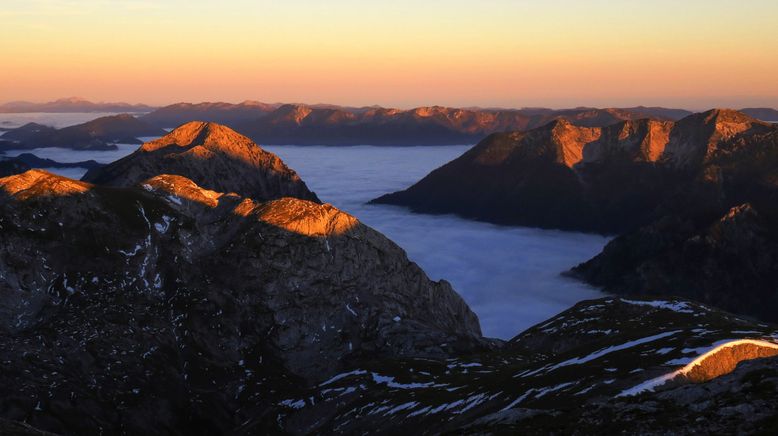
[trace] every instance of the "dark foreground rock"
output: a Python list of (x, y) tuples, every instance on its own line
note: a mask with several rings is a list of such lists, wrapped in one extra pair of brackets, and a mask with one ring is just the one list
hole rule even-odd
[(444, 358), (452, 353), (471, 351), (490, 345), (481, 338), (477, 318), (446, 282), (431, 282), (400, 248), (352, 217), (330, 206), (291, 198), (262, 203), (234, 195), (207, 191), (181, 176), (157, 176), (134, 188), (100, 187), (34, 170), (0, 180), (0, 224), (3, 242), (0, 252), (0, 359), (4, 362), (0, 385), (0, 414), (9, 419), (25, 421), (37, 428), (72, 434), (127, 433), (225, 433), (238, 429), (248, 419), (275, 427), (275, 411), (285, 391), (320, 381), (365, 356)]
[[(739, 431), (749, 433), (774, 428), (778, 412), (777, 396), (778, 358), (750, 361), (761, 357), (778, 355), (774, 326), (761, 325), (683, 300), (604, 299), (585, 302), (517, 336), (502, 347), (492, 351), (454, 356), (443, 362), (418, 359), (368, 362), (284, 400), (283, 429), (298, 434), (314, 432), (353, 434), (376, 432), (383, 434), (407, 432), (426, 434), (455, 433), (500, 434), (593, 434), (617, 432), (663, 434), (683, 434), (693, 432)], [(709, 367), (732, 365), (727, 375), (696, 384), (683, 375), (697, 357), (711, 350), (704, 364)], [(733, 355), (725, 344), (734, 344), (746, 337), (760, 345)], [(688, 416), (694, 417), (689, 431), (684, 423)]]

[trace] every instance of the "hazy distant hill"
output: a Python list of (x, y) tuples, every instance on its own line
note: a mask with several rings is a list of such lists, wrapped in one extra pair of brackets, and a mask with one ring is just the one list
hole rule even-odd
[(149, 112), (155, 109), (154, 107), (142, 104), (131, 104), (120, 102), (101, 102), (97, 103), (76, 97), (55, 100), (57, 101), (38, 103), (23, 101), (8, 102), (0, 105), (0, 113), (19, 113), (40, 112), (57, 113), (80, 112), (123, 112), (138, 113)]
[(741, 112), (758, 119), (765, 121), (778, 121), (778, 110), (771, 108), (745, 108), (740, 110)]
[(152, 136), (162, 136), (165, 132), (161, 129), (145, 122), (129, 114), (121, 114), (101, 117), (85, 123), (58, 129), (34, 123), (30, 123), (9, 131), (3, 135), (3, 143), (0, 148), (11, 149), (25, 149), (51, 147), (58, 147), (85, 150), (111, 150), (116, 148), (115, 143), (142, 143), (137, 137)]

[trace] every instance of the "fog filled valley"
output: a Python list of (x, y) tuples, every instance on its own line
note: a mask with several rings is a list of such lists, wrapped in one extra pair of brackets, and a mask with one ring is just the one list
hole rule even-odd
[[(528, 130), (491, 133), (474, 145), (440, 145), (442, 138), (475, 136), (464, 117), (478, 121), (478, 131), (501, 128), (494, 112), (434, 107), (389, 114), (391, 130), (366, 128), (382, 145), (344, 145), (331, 109), (279, 105), (261, 110), (283, 112), (280, 122), (257, 132), (288, 138), (325, 129), (342, 145), (265, 145), (217, 122), (191, 121), (176, 125), (148, 125), (151, 114), (0, 113), (0, 236), (0, 357), (5, 365), (0, 401), (0, 433), (35, 435), (41, 429), (60, 434), (100, 434), (105, 428), (129, 434), (413, 433), (673, 433), (683, 421), (689, 432), (768, 431), (778, 424), (778, 328), (772, 323), (778, 302), (771, 283), (778, 276), (774, 200), (778, 129), (740, 112), (720, 109), (697, 113), (659, 108), (540, 111), (540, 118), (517, 114)], [(387, 144), (399, 125), (402, 132), (423, 133), (425, 145)], [(215, 118), (247, 109), (241, 105), (217, 105)], [(160, 111), (167, 121), (180, 107)], [(213, 110), (211, 103), (184, 110)]]
[[(462, 295), (479, 317), (484, 335), (505, 339), (570, 307), (578, 301), (603, 296), (595, 288), (561, 274), (597, 254), (609, 239), (604, 236), (571, 232), (501, 226), (469, 220), (450, 215), (415, 214), (402, 207), (366, 204), (373, 198), (408, 187), (431, 171), (466, 152), (471, 146), (262, 146), (276, 154), (297, 171), (319, 198), (353, 215), (390, 238), (408, 252), (409, 258), (418, 263), (433, 280), (446, 279)], [(117, 144), (117, 150), (103, 151), (44, 148), (28, 150), (34, 155), (60, 162), (78, 162), (92, 159), (100, 163), (110, 163), (133, 152), (139, 146), (132, 144)], [(0, 121), (8, 119), (19, 125), (34, 122), (62, 127), (93, 119), (93, 114), (15, 114), (13, 118), (0, 113)], [(87, 170), (80, 168), (43, 168), (70, 178), (80, 179)], [(22, 149), (7, 152), (8, 157), (20, 154)], [(140, 137), (145, 142), (156, 138)]]

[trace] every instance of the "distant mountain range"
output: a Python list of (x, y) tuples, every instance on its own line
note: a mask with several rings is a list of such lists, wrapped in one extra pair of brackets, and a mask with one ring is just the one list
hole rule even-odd
[[(386, 108), (376, 106), (356, 108), (331, 105), (273, 104), (249, 101), (238, 104), (220, 103), (181, 103), (167, 106), (142, 116), (143, 120), (159, 127), (170, 128), (194, 119), (211, 121), (226, 124), (257, 142), (265, 144), (288, 145), (434, 145), (471, 144), (492, 133), (506, 131), (526, 130), (538, 127), (557, 119), (565, 119), (578, 126), (591, 127), (604, 127), (621, 121), (647, 118), (670, 121), (678, 120), (694, 113), (686, 110), (659, 107), (599, 108), (582, 107), (570, 109), (529, 108), (513, 109), (452, 108), (439, 106), (421, 107), (407, 110)], [(747, 108), (746, 113), (762, 119), (777, 118), (773, 109)]]
[(85, 112), (113, 112), (140, 113), (149, 112), (155, 109), (154, 107), (142, 104), (131, 104), (119, 102), (101, 102), (97, 103), (76, 97), (71, 97), (43, 103), (39, 103), (24, 101), (20, 101), (8, 102), (0, 105), (0, 113), (28, 113), (35, 112), (58, 113)]
[(29, 123), (6, 132), (0, 139), (0, 150), (7, 149), (25, 149), (54, 147), (69, 148), (79, 150), (109, 150), (116, 149), (115, 143), (141, 144), (139, 137), (164, 135), (165, 131), (160, 128), (150, 125), (129, 114), (116, 115), (101, 117), (88, 122), (59, 129), (35, 123)]
[(187, 104), (183, 103), (164, 107), (145, 115), (141, 119), (159, 127), (173, 127), (192, 119), (208, 120), (225, 124), (263, 144), (328, 145), (445, 145), (474, 143), (494, 131), (523, 130), (543, 125), (554, 119), (564, 118), (583, 126), (604, 126), (621, 120), (645, 118), (674, 119), (691, 112), (674, 109), (640, 107), (621, 109), (580, 108), (563, 110), (539, 109), (516, 110), (464, 109), (437, 106), (416, 108), (407, 110), (372, 107), (355, 108), (326, 105), (285, 104), (277, 105), (254, 102), (246, 102), (238, 104), (216, 103)]
[[(683, 109), (641, 106), (622, 108), (603, 108), (581, 107), (566, 109), (532, 108), (511, 109), (491, 108), (459, 108), (436, 106), (402, 109), (386, 108), (378, 106), (352, 107), (327, 104), (289, 104), (246, 101), (236, 104), (219, 102), (179, 103), (157, 108), (146, 105), (132, 105), (125, 103), (95, 103), (79, 98), (69, 98), (47, 103), (13, 102), (0, 105), (0, 113), (41, 112), (95, 112), (146, 113), (139, 118), (152, 125), (161, 128), (172, 128), (193, 120), (216, 122), (226, 125), (262, 144), (289, 145), (434, 145), (474, 144), (493, 132), (522, 131), (536, 128), (558, 119), (564, 119), (577, 126), (590, 127), (603, 127), (622, 121), (648, 118), (667, 121), (676, 121), (694, 113)], [(770, 108), (745, 108), (742, 112), (755, 118), (766, 121), (778, 121), (778, 111)]]

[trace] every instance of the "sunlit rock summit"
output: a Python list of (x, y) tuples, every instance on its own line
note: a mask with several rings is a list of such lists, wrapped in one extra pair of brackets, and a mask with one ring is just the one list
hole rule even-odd
[(136, 152), (105, 167), (90, 171), (82, 179), (86, 181), (107, 186), (134, 186), (146, 179), (162, 173), (186, 176), (202, 187), (222, 192), (233, 192), (258, 200), (269, 200), (287, 196), (318, 202), (317, 198), (294, 171), (286, 166), (276, 155), (265, 151), (249, 139), (222, 125), (204, 122), (190, 122), (180, 126), (165, 136), (142, 145)]

